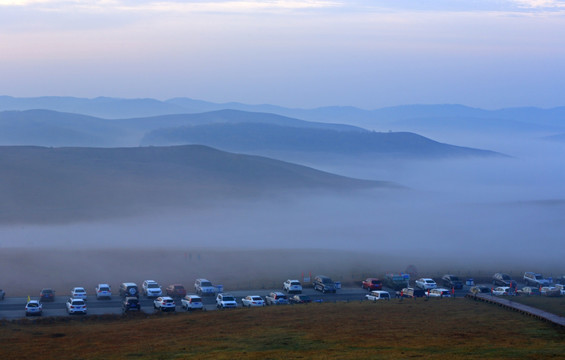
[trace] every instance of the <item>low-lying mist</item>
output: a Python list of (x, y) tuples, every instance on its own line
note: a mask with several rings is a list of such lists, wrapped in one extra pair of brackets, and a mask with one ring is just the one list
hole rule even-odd
[[(442, 272), (488, 274), (497, 271), (515, 272), (538, 271), (556, 275), (564, 273), (565, 203), (565, 167), (561, 165), (565, 149), (564, 145), (534, 140), (528, 142), (508, 143), (490, 149), (508, 154), (507, 158), (463, 159), (435, 161), (382, 160), (371, 163), (355, 161), (317, 164), (317, 168), (353, 177), (397, 182), (407, 188), (357, 191), (349, 194), (305, 193), (252, 201), (228, 201), (204, 209), (160, 208), (147, 215), (99, 222), (88, 222), (49, 226), (29, 225), (0, 227), (2, 274), (15, 274), (4, 278), (2, 286), (34, 289), (44, 286), (94, 284), (100, 282), (142, 281), (148, 277), (164, 283), (179, 282), (189, 286), (198, 277), (207, 277), (235, 287), (276, 287), (287, 277), (299, 278), (302, 272), (325, 273), (345, 282), (369, 275), (381, 276), (388, 271), (402, 271), (412, 263), (425, 275), (437, 276)], [(32, 272), (43, 274), (32, 280)]]

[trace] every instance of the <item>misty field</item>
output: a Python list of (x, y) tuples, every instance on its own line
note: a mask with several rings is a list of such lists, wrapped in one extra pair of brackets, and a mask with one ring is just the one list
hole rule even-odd
[(395, 301), (375, 303), (364, 302), (315, 304), (193, 313), (161, 314), (153, 316), (143, 315), (123, 318), (111, 316), (64, 318), (52, 318), (3, 322), (0, 327), (0, 354), (1, 358), (40, 359), (174, 359), (192, 358), (205, 359), (358, 359), (375, 358), (392, 359), (416, 357), (425, 358), (509, 359), (562, 357), (565, 350), (565, 331), (549, 324), (494, 306), (465, 299), (421, 300)]

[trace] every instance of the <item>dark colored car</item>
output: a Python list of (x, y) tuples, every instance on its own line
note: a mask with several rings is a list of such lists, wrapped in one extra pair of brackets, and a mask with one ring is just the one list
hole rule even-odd
[(54, 291), (50, 288), (45, 288), (41, 290), (40, 293), (39, 298), (40, 296), (40, 302), (53, 301), (54, 301), (55, 297), (55, 291)]
[(137, 297), (125, 297), (122, 303), (122, 313), (126, 313), (130, 311), (139, 311), (141, 310), (141, 306)]
[(313, 286), (314, 290), (317, 290), (322, 292), (323, 293), (329, 292), (336, 293), (336, 289), (334, 281), (330, 278), (326, 276), (321, 275), (317, 275), (319, 276), (316, 276), (313, 282)]
[(1, 289), (0, 290), (0, 300), (4, 300), (5, 296), (5, 291)]
[(139, 299), (139, 292), (138, 288), (136, 284), (132, 282), (125, 282), (120, 285), (119, 291), (119, 295), (122, 297), (138, 297)]
[(376, 278), (368, 278), (362, 282), (362, 288), (367, 290), (369, 291), (378, 290), (382, 290), (382, 281)]
[(477, 294), (490, 294), (492, 289), (486, 286), (475, 286), (470, 289), (470, 292), (476, 295)]
[(447, 274), (442, 277), (442, 280), (443, 286), (450, 288), (458, 289), (462, 289), (463, 287), (463, 282), (456, 276)]
[(425, 297), (426, 291), (421, 289), (411, 288), (405, 288), (401, 290), (402, 297), (411, 298)]
[(312, 302), (311, 298), (307, 295), (299, 294), (301, 295), (295, 295), (289, 298), (289, 302), (293, 304), (303, 304)]
[(183, 285), (179, 284), (171, 284), (173, 285), (169, 285), (166, 289), (166, 294), (171, 297), (176, 297), (180, 298), (185, 297), (187, 293), (186, 290)]
[(510, 287), (515, 288), (517, 287), (517, 283), (513, 280), (511, 278), (508, 274), (502, 273), (495, 273), (493, 276), (493, 285), (498, 286), (506, 286)]

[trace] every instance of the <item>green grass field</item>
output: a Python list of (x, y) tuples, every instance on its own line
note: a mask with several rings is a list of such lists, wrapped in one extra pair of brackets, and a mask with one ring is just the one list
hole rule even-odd
[(330, 303), (191, 313), (144, 315), (123, 318), (118, 316), (48, 318), (0, 323), (0, 357), (7, 359), (284, 359), (353, 359), (446, 358), (486, 359), (563, 358), (565, 351), (565, 331), (553, 325), (495, 306), (461, 298), (424, 301), (424, 299), (372, 303), (368, 302)]

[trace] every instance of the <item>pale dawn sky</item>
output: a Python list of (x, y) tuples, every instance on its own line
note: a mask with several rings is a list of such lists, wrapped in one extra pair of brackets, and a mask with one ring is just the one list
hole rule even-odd
[(406, 104), (436, 104), (455, 103), (490, 109), (519, 106), (555, 107), (565, 105), (565, 0), (452, 0), (254, 1), (60, 0), (0, 0), (0, 95), (24, 97), (36, 96), (119, 97), (127, 98), (150, 97), (160, 99), (187, 97), (217, 102), (269, 103), (283, 106), (307, 108), (330, 105), (349, 105), (369, 109)]

